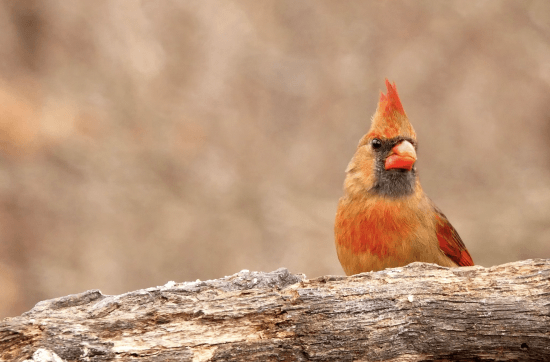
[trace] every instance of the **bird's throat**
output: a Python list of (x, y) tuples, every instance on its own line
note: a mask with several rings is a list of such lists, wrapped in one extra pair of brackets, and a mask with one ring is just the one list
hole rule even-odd
[(391, 169), (387, 170), (381, 165), (376, 167), (375, 174), (375, 182), (369, 192), (375, 195), (393, 198), (400, 198), (412, 195), (415, 191), (416, 181), (416, 172), (414, 168), (410, 170), (398, 169)]

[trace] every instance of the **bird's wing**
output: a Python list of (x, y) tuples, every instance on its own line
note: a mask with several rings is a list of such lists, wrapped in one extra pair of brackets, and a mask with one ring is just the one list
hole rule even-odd
[(436, 207), (435, 207), (436, 229), (436, 233), (440, 249), (454, 262), (460, 266), (473, 266), (474, 264), (472, 259), (469, 253), (457, 232), (442, 212)]

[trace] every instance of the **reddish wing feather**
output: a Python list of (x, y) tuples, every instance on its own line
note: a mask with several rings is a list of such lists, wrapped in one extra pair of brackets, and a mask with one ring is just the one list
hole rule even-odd
[(440, 248), (449, 258), (460, 266), (470, 266), (474, 265), (473, 261), (463, 242), (457, 232), (445, 216), (439, 209), (435, 208), (436, 226), (437, 239), (438, 239)]

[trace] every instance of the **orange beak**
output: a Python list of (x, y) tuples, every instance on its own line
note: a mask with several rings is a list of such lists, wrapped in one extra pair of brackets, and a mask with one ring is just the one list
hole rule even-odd
[(415, 149), (413, 145), (408, 141), (404, 140), (392, 148), (392, 151), (386, 159), (385, 164), (385, 170), (394, 169), (404, 169), (410, 171), (412, 168), (417, 158)]

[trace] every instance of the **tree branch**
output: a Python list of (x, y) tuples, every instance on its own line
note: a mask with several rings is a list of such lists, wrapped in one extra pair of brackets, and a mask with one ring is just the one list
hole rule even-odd
[(451, 269), (429, 264), (415, 263), (405, 267), (347, 277), (329, 276), (308, 280), (302, 275), (292, 275), (284, 268), (271, 273), (245, 271), (217, 280), (168, 284), (115, 296), (106, 296), (95, 290), (38, 303), (32, 310), (18, 317), (4, 319), (0, 324), (0, 359), (7, 361), (156, 361), (374, 361), (477, 360), (550, 360), (550, 259), (523, 261), (487, 268), (477, 266)]

